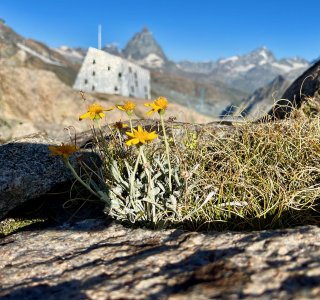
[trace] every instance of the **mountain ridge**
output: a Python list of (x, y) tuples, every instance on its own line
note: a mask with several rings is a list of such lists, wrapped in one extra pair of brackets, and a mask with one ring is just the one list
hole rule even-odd
[(297, 57), (277, 59), (273, 53), (265, 46), (254, 49), (248, 53), (204, 62), (187, 60), (175, 62), (169, 59), (151, 32), (148, 28), (144, 28), (143, 30), (135, 34), (128, 42), (122, 51), (112, 45), (108, 45), (102, 49), (114, 55), (119, 55), (151, 70), (162, 71), (167, 73), (174, 74), (198, 81), (202, 81), (213, 85), (217, 82), (225, 83), (225, 85), (249, 94), (253, 93), (255, 90), (268, 84), (275, 78), (280, 75), (292, 81), (305, 71), (311, 65), (308, 61), (302, 58)]

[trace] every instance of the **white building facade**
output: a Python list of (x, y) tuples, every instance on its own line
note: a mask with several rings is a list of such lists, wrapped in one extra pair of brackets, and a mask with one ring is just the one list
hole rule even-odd
[(121, 95), (127, 97), (133, 97), (137, 98), (150, 99), (150, 72), (147, 70), (135, 64), (120, 57), (112, 55), (104, 51), (93, 48), (90, 47), (83, 62), (74, 84), (74, 89), (81, 90), (85, 92), (92, 92)]

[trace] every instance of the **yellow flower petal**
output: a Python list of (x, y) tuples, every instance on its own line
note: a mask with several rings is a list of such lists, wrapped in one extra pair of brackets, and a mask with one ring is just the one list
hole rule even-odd
[(147, 131), (143, 130), (142, 126), (140, 125), (139, 125), (137, 130), (133, 128), (133, 132), (126, 132), (127, 136), (132, 137), (125, 143), (129, 146), (134, 145), (138, 145), (138, 144), (142, 145), (150, 142), (156, 138), (157, 138), (157, 134), (154, 131), (150, 133)]
[(80, 121), (86, 118), (89, 118), (91, 114), (89, 113), (91, 112), (88, 112), (84, 114), (79, 117), (79, 119)]
[(75, 145), (61, 144), (63, 145), (57, 146), (48, 146), (48, 148), (52, 155), (56, 155), (60, 156), (64, 159), (68, 159), (68, 157), (79, 150), (79, 148)]
[(167, 109), (168, 104), (168, 100), (165, 97), (161, 96), (160, 96), (152, 103), (146, 103), (143, 105), (152, 107), (152, 110), (146, 113), (148, 117), (149, 116), (153, 114), (153, 113), (157, 112), (162, 115), (163, 114), (164, 114), (166, 109)]
[(105, 116), (104, 111), (110, 111), (114, 109), (114, 107), (109, 108), (107, 109), (103, 108), (100, 104), (95, 103), (91, 105), (90, 105), (87, 111), (88, 112), (84, 114), (79, 117), (79, 120), (83, 120), (85, 118), (89, 118), (92, 120), (96, 120), (100, 119)]
[(133, 137), (134, 138), (135, 137), (134, 133), (128, 132), (126, 132), (126, 135), (130, 136), (128, 137)]
[(100, 118), (106, 117), (105, 116), (105, 114), (104, 113), (100, 113), (98, 114)]
[(126, 144), (129, 146), (138, 144), (140, 142), (138, 138), (134, 138), (132, 139), (127, 141)]
[(148, 116), (150, 116), (154, 113), (156, 112), (153, 110), (150, 111), (145, 114)]

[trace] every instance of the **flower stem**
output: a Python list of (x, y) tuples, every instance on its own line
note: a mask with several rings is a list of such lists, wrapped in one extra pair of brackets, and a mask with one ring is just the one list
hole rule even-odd
[(129, 121), (131, 132), (132, 133), (133, 132), (132, 119), (130, 114), (129, 117)]
[[(154, 187), (154, 182), (153, 182), (151, 173), (148, 166), (148, 161), (143, 151), (142, 152), (142, 160), (144, 164), (144, 166), (148, 179), (148, 186), (147, 197), (150, 201), (150, 203), (146, 203), (147, 205), (147, 210), (148, 218), (151, 217), (153, 223), (155, 224), (156, 222), (156, 208), (154, 204), (152, 203), (155, 203), (155, 198), (153, 193)], [(151, 211), (149, 208), (151, 205)]]
[(90, 186), (84, 182), (74, 169), (72, 165), (70, 163), (68, 159), (64, 160), (65, 162), (65, 163), (70, 170), (74, 177), (88, 190), (95, 196), (99, 198), (101, 197), (96, 193), (96, 192), (92, 190)]
[(166, 134), (166, 130), (165, 128), (163, 114), (160, 114), (160, 119), (163, 132), (165, 144), (166, 150), (167, 159), (168, 163), (169, 175), (169, 188), (171, 193), (172, 191), (172, 182), (171, 177), (172, 179), (172, 173), (170, 157), (169, 148), (169, 144), (168, 139)]
[(141, 157), (143, 152), (143, 147), (142, 145), (139, 149), (139, 153), (136, 161), (135, 166), (130, 178), (130, 197), (132, 204), (132, 205), (135, 209), (135, 205), (133, 200), (132, 200), (134, 197), (133, 193), (134, 187), (135, 175), (136, 175), (139, 163)]

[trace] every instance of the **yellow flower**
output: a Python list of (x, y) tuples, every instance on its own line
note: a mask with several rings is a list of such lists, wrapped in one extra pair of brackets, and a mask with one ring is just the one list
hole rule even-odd
[(134, 129), (133, 128), (133, 132), (126, 132), (126, 134), (132, 139), (130, 139), (125, 143), (129, 146), (136, 145), (140, 145), (151, 142), (153, 140), (156, 138), (157, 138), (157, 133), (156, 135), (155, 131), (149, 133), (149, 132), (143, 130), (142, 126), (138, 125), (138, 130)]
[(133, 102), (129, 100), (130, 101), (126, 101), (123, 105), (117, 105), (117, 108), (122, 111), (124, 111), (129, 115), (131, 115), (136, 106)]
[(128, 127), (128, 124), (123, 123), (120, 121), (116, 122), (112, 125), (112, 127), (120, 130)]
[(51, 152), (52, 155), (56, 155), (60, 156), (65, 160), (67, 160), (69, 157), (71, 155), (79, 150), (79, 149), (80, 148), (75, 145), (63, 144), (59, 146), (48, 146), (48, 148)]
[(166, 109), (167, 109), (168, 104), (168, 100), (165, 97), (161, 96), (152, 103), (147, 103), (143, 104), (146, 106), (150, 106), (152, 109), (148, 112), (147, 113), (148, 116), (152, 115), (153, 113), (157, 112), (160, 114), (164, 114)]
[(86, 118), (90, 118), (92, 120), (97, 120), (102, 118), (105, 116), (104, 111), (110, 111), (114, 109), (113, 107), (108, 109), (103, 108), (100, 104), (95, 103), (91, 105), (90, 105), (86, 113), (80, 116), (79, 119), (80, 121)]

